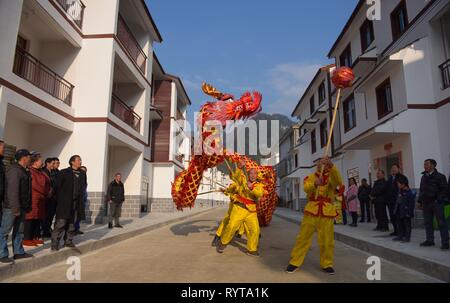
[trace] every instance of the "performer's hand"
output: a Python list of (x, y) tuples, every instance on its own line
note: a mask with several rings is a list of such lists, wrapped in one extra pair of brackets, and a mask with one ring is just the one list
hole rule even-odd
[(315, 186), (318, 187), (322, 185), (323, 185), (323, 178), (317, 178), (315, 181)]

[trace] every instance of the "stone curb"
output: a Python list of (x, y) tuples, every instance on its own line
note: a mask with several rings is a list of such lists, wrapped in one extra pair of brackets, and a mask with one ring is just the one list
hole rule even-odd
[(214, 207), (206, 210), (197, 212), (198, 213), (172, 219), (119, 234), (104, 239), (96, 240), (91, 239), (77, 245), (77, 250), (65, 248), (57, 252), (44, 255), (24, 260), (17, 261), (13, 264), (0, 267), (0, 281), (6, 280), (18, 275), (24, 274), (44, 268), (67, 260), (68, 257), (83, 255), (118, 243), (143, 234), (171, 224), (183, 221), (215, 210), (218, 207)]
[[(417, 257), (412, 255), (366, 241), (349, 236), (335, 231), (335, 240), (355, 248), (387, 260), (394, 263), (405, 267), (422, 273), (432, 277), (446, 282), (450, 282), (450, 262), (449, 266), (431, 261), (424, 258)], [(281, 214), (273, 214), (276, 216), (292, 223), (298, 224), (302, 221), (287, 217)]]

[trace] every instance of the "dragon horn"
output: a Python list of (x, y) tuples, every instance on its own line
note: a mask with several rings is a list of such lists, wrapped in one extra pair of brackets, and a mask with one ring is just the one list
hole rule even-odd
[(204, 93), (217, 99), (218, 99), (222, 98), (223, 94), (211, 85), (206, 83), (203, 83), (202, 85), (202, 89)]

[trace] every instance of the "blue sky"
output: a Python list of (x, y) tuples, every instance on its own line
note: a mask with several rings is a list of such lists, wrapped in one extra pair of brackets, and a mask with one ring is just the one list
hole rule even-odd
[(164, 39), (163, 44), (155, 44), (155, 51), (166, 71), (181, 77), (193, 103), (189, 119), (192, 120), (193, 114), (209, 98), (202, 93), (200, 86), (203, 80), (212, 84), (222, 92), (228, 92), (238, 97), (246, 90), (259, 90), (263, 95), (263, 111), (269, 113), (280, 113), (290, 115), (297, 102), (319, 67), (329, 63), (326, 55), (339, 34), (357, 3), (357, 0), (324, 0), (320, 1), (288, 0), (273, 1), (265, 0), (231, 0), (227, 1), (211, 0), (146, 0), (152, 15)]

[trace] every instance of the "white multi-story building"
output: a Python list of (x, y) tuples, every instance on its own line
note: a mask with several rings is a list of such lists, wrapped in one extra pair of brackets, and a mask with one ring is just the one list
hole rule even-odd
[[(419, 188), (424, 159), (433, 158), (438, 162), (438, 169), (448, 175), (450, 171), (450, 137), (447, 133), (450, 126), (450, 0), (444, 0), (381, 0), (380, 6), (369, 7), (366, 1), (361, 0), (328, 54), (329, 59), (335, 59), (337, 67), (348, 66), (353, 67), (356, 77), (353, 87), (343, 92), (331, 153), (334, 162), (340, 169), (345, 180), (352, 177), (374, 181), (376, 169), (381, 169), (388, 173), (393, 163), (398, 163), (410, 180), (411, 187)], [(300, 134), (295, 149), (299, 156), (299, 167), (291, 173), (290, 177), (300, 180), (313, 171), (313, 166), (323, 155), (337, 93), (330, 80), (330, 73), (319, 70), (293, 112), (293, 116), (300, 119)], [(366, 16), (375, 9), (376, 20), (371, 21)], [(300, 198), (305, 198), (301, 189)]]
[[(55, 156), (60, 158), (64, 167), (72, 154), (79, 154), (88, 170), (89, 196), (87, 216), (100, 223), (106, 214), (104, 200), (106, 188), (116, 172), (122, 172), (127, 197), (123, 210), (124, 216), (134, 217), (139, 216), (141, 209), (146, 209), (157, 188), (170, 187), (172, 175), (155, 175), (159, 168), (151, 156), (158, 152), (158, 142), (151, 141), (153, 137), (158, 137), (158, 127), (154, 124), (175, 124), (174, 113), (177, 107), (181, 116), (186, 117), (186, 111), (189, 100), (178, 77), (158, 73), (159, 63), (155, 63), (153, 48), (155, 42), (163, 41), (144, 1), (139, 0), (6, 0), (0, 0), (0, 136), (8, 145), (9, 152), (21, 148), (39, 151), (46, 157)], [(171, 98), (159, 100), (155, 95), (155, 88), (160, 81), (170, 88)], [(170, 138), (169, 161), (178, 164), (174, 151), (178, 143)]]

